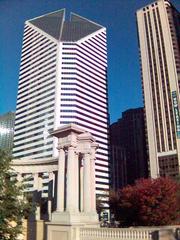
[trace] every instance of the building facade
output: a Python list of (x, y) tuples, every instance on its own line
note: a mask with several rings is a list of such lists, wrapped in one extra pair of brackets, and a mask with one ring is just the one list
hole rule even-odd
[(176, 176), (180, 171), (180, 115), (179, 111), (180, 101), (180, 15), (177, 9), (167, 0), (159, 0), (137, 11), (137, 25), (138, 29), (141, 66), (142, 81), (144, 101), (146, 122), (146, 127), (148, 144), (149, 160), (151, 177), (166, 176)]
[(148, 167), (147, 162), (148, 159), (146, 145), (145, 129), (144, 122), (144, 108), (138, 108), (136, 109), (130, 109), (122, 113), (122, 118), (121, 118), (110, 126), (110, 132), (111, 160), (111, 187), (116, 190), (125, 186), (128, 184), (133, 184), (137, 179), (144, 178), (148, 177)]
[(2, 115), (0, 117), (0, 149), (6, 150), (10, 152), (11, 152), (13, 147), (13, 143), (14, 127), (15, 113), (11, 112), (9, 112)]
[(109, 182), (109, 169), (108, 165), (109, 155), (108, 130), (108, 110), (107, 87), (107, 58), (106, 35), (106, 28), (89, 20), (75, 14), (71, 12), (71, 20), (65, 20), (65, 10), (64, 9), (41, 16), (25, 22), (19, 79), (15, 126), (15, 130), (13, 154), (16, 159), (33, 159), (57, 157), (57, 140), (50, 133), (55, 129), (66, 124), (73, 123), (78, 125), (91, 133), (96, 139), (99, 145), (99, 149), (96, 155), (96, 186), (97, 192), (108, 188)]

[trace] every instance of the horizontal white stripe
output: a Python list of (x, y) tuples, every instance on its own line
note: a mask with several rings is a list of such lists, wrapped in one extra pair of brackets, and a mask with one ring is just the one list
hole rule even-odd
[[(64, 94), (77, 94), (85, 98), (90, 99), (90, 100), (95, 102), (96, 100), (99, 105), (99, 102), (101, 106), (101, 102), (105, 102), (107, 105), (107, 101), (105, 97), (101, 97), (93, 93), (81, 88), (82, 87), (77, 86), (75, 87), (70, 87), (72, 88), (76, 88), (76, 90), (62, 90), (61, 93)], [(91, 96), (88, 96), (89, 95)], [(96, 98), (98, 99), (95, 99)]]
[[(42, 108), (46, 110), (50, 107), (49, 106), (53, 104), (55, 102), (53, 101), (54, 102), (49, 102), (43, 105), (44, 106), (39, 106), (34, 109), (28, 110), (27, 111), (22, 113), (16, 116), (18, 117), (18, 118), (24, 115), (29, 115), (30, 114), (32, 116), (31, 114), (32, 112), (40, 110)], [(42, 110), (37, 113), (41, 114), (43, 110)]]
[[(26, 96), (18, 100), (18, 102), (20, 102), (20, 103), (17, 104), (18, 109), (19, 107), (23, 107), (24, 105), (28, 105), (29, 103), (29, 105), (33, 102), (35, 102), (33, 101), (39, 102), (38, 98), (43, 98), (45, 99), (48, 94), (51, 94), (52, 97), (54, 94), (54, 89), (50, 90), (47, 94), (47, 92), (44, 92), (44, 93), (32, 98), (30, 97), (32, 96)], [(20, 101), (23, 101), (26, 100), (25, 102), (21, 102)], [(29, 98), (31, 99), (28, 99)]]
[[(88, 106), (78, 102), (71, 102), (71, 105), (75, 104), (77, 107), (71, 107), (73, 106), (68, 107), (68, 106), (61, 107), (61, 109), (68, 109), (66, 110), (70, 109), (68, 110), (73, 109), (71, 110), (76, 109), (80, 110), (78, 111), (84, 111), (80, 109), (81, 107), (87, 109), (85, 110), (89, 111), (87, 110), (92, 111), (95, 113), (97, 113), (102, 116), (103, 119), (107, 119), (107, 114), (100, 111), (101, 110), (96, 110), (95, 108), (89, 107)], [(61, 104), (66, 104), (67, 106), (70, 102), (67, 103), (67, 104), (64, 102)]]
[[(28, 90), (22, 93), (18, 93), (18, 102), (21, 101), (22, 101), (27, 98), (29, 97), (33, 97), (33, 96), (38, 94), (36, 93), (40, 93), (39, 94), (40, 97), (40, 94), (46, 92), (47, 95), (48, 93), (48, 91), (52, 91), (51, 87), (52, 88), (54, 87), (55, 89), (55, 83), (54, 78), (52, 79), (48, 80), (50, 81), (44, 82), (41, 86), (41, 88), (37, 91), (39, 92), (35, 91), (35, 89), (31, 90), (31, 91), (29, 90), (28, 92)], [(49, 84), (49, 86), (45, 86), (48, 84)], [(43, 77), (42, 79), (44, 79)]]
[[(21, 77), (22, 75), (23, 77), (23, 73), (26, 72), (25, 74), (28, 73), (32, 73), (30, 72), (34, 71), (40, 67), (44, 66), (42, 65), (44, 64), (48, 64), (46, 63), (53, 61), (53, 59), (56, 63), (56, 55), (54, 58), (53, 55), (55, 55), (55, 52), (52, 52), (52, 53), (47, 56), (45, 56), (44, 58), (40, 57), (42, 58), (38, 60), (37, 61), (34, 65), (30, 64), (30, 66), (25, 68), (22, 70), (20, 70)], [(38, 65), (35, 67), (33, 66)], [(51, 52), (50, 50), (49, 52)]]
[[(99, 105), (99, 101), (95, 100), (92, 102), (94, 103), (92, 103), (90, 98), (86, 96), (86, 98), (90, 100), (91, 101), (86, 100), (82, 98), (80, 98), (84, 96), (82, 94), (78, 94), (81, 96), (79, 97), (80, 96), (61, 96), (61, 99), (76, 99), (73, 101), (71, 101), (71, 103), (76, 102), (76, 100), (78, 100), (84, 103), (84, 107), (86, 107), (86, 104), (96, 108), (97, 109), (99, 109), (99, 111), (107, 112), (107, 105), (104, 103), (100, 103)], [(66, 103), (70, 101), (62, 101), (62, 103)]]
[[(82, 44), (81, 46), (78, 46), (78, 49), (82, 52), (83, 52), (88, 55), (91, 54), (87, 52), (91, 52), (94, 53), (92, 54), (96, 56), (96, 54), (99, 59), (95, 59), (95, 57), (93, 56), (90, 56), (97, 61), (100, 59), (104, 61), (104, 65), (106, 66), (107, 62), (106, 55), (102, 56), (98, 55), (98, 53), (92, 52), (92, 51), (90, 48), (89, 50), (90, 46), (89, 47)], [(94, 51), (98, 52), (95, 48)], [(103, 55), (102, 53), (99, 54)], [(92, 45), (91, 48), (93, 48)]]
[(37, 52), (30, 55), (26, 56), (23, 58), (21, 58), (21, 68), (25, 66), (25, 65), (31, 61), (34, 62), (34, 61), (42, 56), (47, 53), (48, 50), (49, 52), (53, 50), (57, 49), (57, 46), (46, 44), (48, 45), (44, 46), (44, 48), (40, 50), (40, 47), (38, 52), (37, 50)]
[[(77, 111), (83, 114), (87, 114), (88, 116), (97, 118), (99, 121), (103, 121), (106, 122), (108, 121), (107, 118), (106, 119), (103, 115), (102, 117), (96, 115), (96, 113), (99, 114), (99, 111), (94, 110), (96, 109), (87, 108), (86, 106), (86, 110), (82, 110), (79, 105), (79, 103), (77, 107), (68, 107), (70, 108), (64, 107), (59, 108), (62, 110), (68, 110), (69, 108), (69, 111)], [(94, 112), (92, 113), (91, 113), (87, 110), (90, 110)], [(65, 114), (68, 112), (61, 112), (61, 114), (65, 113)], [(70, 113), (73, 114), (73, 113), (74, 112)]]
[[(93, 128), (97, 129), (95, 132), (94, 130), (95, 133), (99, 135), (99, 136), (103, 138), (103, 137), (107, 137), (107, 134), (105, 133), (101, 133), (97, 131), (100, 130), (102, 130), (102, 128), (100, 127), (98, 127), (92, 124), (88, 123), (85, 121), (80, 120), (75, 117), (73, 118), (60, 118), (60, 121), (65, 121), (74, 122), (78, 122), (80, 125), (80, 123), (87, 126), (88, 128), (88, 126)], [(105, 130), (103, 128), (104, 132)], [(91, 131), (92, 133), (92, 130)]]
[[(81, 66), (77, 66), (78, 68), (83, 69), (85, 69), (83, 70), (88, 72), (86, 73), (93, 74), (93, 73), (97, 75), (95, 76), (100, 79), (102, 83), (106, 83), (106, 71), (104, 71), (100, 69), (99, 68), (98, 73), (95, 67), (94, 68), (93, 64), (88, 64), (88, 61), (86, 65), (86, 63), (83, 63), (79, 61), (80, 62), (76, 62), (80, 65), (82, 66), (80, 67)], [(88, 67), (90, 66), (92, 65), (92, 67)]]
[[(43, 86), (49, 84), (47, 83), (51, 83), (55, 82), (55, 78), (54, 77), (50, 79), (49, 78), (50, 78), (50, 76), (46, 76), (44, 77), (43, 77), (33, 82), (33, 80), (31, 83), (27, 84), (27, 86), (22, 88), (18, 90), (18, 94), (20, 94), (20, 93), (25, 91), (25, 90), (29, 93), (34, 91), (35, 89), (39, 88), (40, 83), (42, 87)], [(46, 81), (47, 77), (50, 80)], [(51, 74), (52, 77), (54, 74)], [(42, 83), (43, 81), (43, 85)]]
[(54, 46), (55, 47), (53, 43), (51, 43), (45, 42), (43, 46), (39, 45), (41, 46), (36, 47), (36, 49), (33, 49), (35, 50), (31, 52), (31, 51), (25, 54), (23, 54), (23, 56), (21, 58), (21, 64), (27, 59), (29, 62), (30, 58), (33, 58), (37, 55), (41, 53), (39, 52), (44, 52), (49, 49), (50, 51), (50, 47), (52, 50)]
[[(107, 58), (106, 56), (107, 52), (104, 46), (103, 45), (99, 46), (101, 45), (97, 42), (98, 43), (91, 42), (93, 41), (97, 41), (95, 40), (90, 38), (90, 39), (87, 40), (82, 44), (84, 44), (88, 47), (92, 49), (94, 49), (94, 51), (98, 53), (99, 51), (99, 55), (100, 54), (105, 57), (106, 60)], [(83, 46), (85, 45), (81, 45)]]
[(41, 132), (43, 128), (44, 129), (45, 127), (45, 124), (49, 124), (47, 123), (51, 124), (47, 127), (51, 127), (51, 129), (54, 124), (52, 121), (52, 119), (48, 120), (47, 121), (43, 123), (44, 122), (33, 125), (33, 123), (31, 126), (27, 127), (24, 126), (23, 129), (18, 130), (17, 131), (15, 127), (15, 132), (16, 134), (23, 133), (25, 131), (32, 130), (30, 129), (36, 128), (40, 126), (44, 125), (44, 127), (42, 128), (42, 126), (38, 131), (37, 129), (38, 133), (41, 129)]
[[(33, 154), (29, 156), (25, 157), (20, 157), (23, 159), (28, 159), (32, 158), (33, 159), (38, 158), (42, 158), (48, 155), (52, 155), (53, 153), (53, 151), (47, 151), (49, 152), (45, 152), (38, 154)], [(17, 157), (23, 154), (21, 153), (19, 154), (13, 154), (13, 156)]]
[[(33, 154), (33, 152), (42, 151), (42, 150), (45, 151), (53, 146), (49, 145), (47, 146), (45, 146), (34, 149), (29, 150), (25, 150), (18, 153), (14, 153), (13, 156), (17, 157), (22, 155), (31, 154), (31, 152), (34, 159), (36, 154)], [(41, 152), (40, 157), (42, 154)], [(37, 155), (39, 155), (38, 153)], [(30, 156), (29, 157), (30, 159)]]
[[(39, 75), (42, 71), (42, 69), (38, 69), (35, 71), (33, 71), (28, 74), (28, 71), (25, 75), (25, 78), (24, 75), (21, 77), (21, 80), (25, 81), (27, 79), (32, 78), (39, 73)], [(55, 61), (45, 67), (43, 67), (43, 74), (47, 71), (45, 70), (50, 70), (48, 69), (53, 68), (51, 70), (56, 67), (54, 66), (55, 67), (52, 66), (56, 64), (56, 61)]]
[[(79, 71), (76, 72), (82, 76), (77, 76), (78, 79), (82, 79), (83, 81), (88, 83), (89, 84), (93, 84), (91, 83), (92, 81), (94, 83), (95, 87), (100, 89), (102, 91), (107, 91), (105, 90), (106, 88), (106, 81), (102, 80), (104, 81), (102, 82), (97, 81), (96, 77), (91, 77), (86, 75), (86, 74)], [(89, 79), (91, 82), (88, 81)], [(100, 88), (102, 87), (103, 89)]]
[(77, 60), (80, 60), (85, 62), (86, 60), (88, 65), (89, 63), (89, 65), (92, 64), (93, 65), (94, 63), (94, 68), (97, 68), (99, 70), (98, 66), (104, 70), (105, 72), (106, 68), (103, 64), (102, 64), (98, 62), (91, 58), (93, 57), (89, 56), (83, 55), (80, 53), (78, 53), (77, 57), (76, 55)]
[[(81, 90), (82, 89), (86, 88), (87, 90), (88, 91), (92, 91), (92, 93), (100, 95), (102, 98), (106, 98), (106, 93), (103, 93), (95, 89), (95, 84), (92, 84), (87, 81), (86, 82), (91, 86), (89, 86), (86, 84), (82, 82), (81, 83), (79, 79), (80, 79), (78, 76), (78, 80), (71, 80), (65, 81), (67, 80), (62, 80), (61, 87), (64, 88), (77, 88)], [(64, 85), (63, 83), (68, 83)], [(70, 84), (73, 83), (73, 85)], [(77, 83), (78, 85), (78, 86), (76, 85)], [(100, 90), (102, 89), (100, 88), (99, 88)], [(88, 93), (91, 94), (90, 92)], [(63, 91), (65, 91), (64, 89)]]
[[(18, 141), (15, 142), (16, 145), (29, 142), (32, 141), (42, 138), (42, 136), (34, 136), (29, 138), (28, 138)], [(47, 138), (50, 140), (54, 139), (53, 138), (52, 136)], [(45, 140), (38, 140), (40, 141), (36, 141), (36, 143), (40, 143), (38, 142), (43, 141)]]
[[(36, 152), (37, 147), (36, 149), (36, 146), (40, 144), (44, 144), (44, 146), (53, 140), (51, 139), (47, 139), (47, 141), (45, 141), (43, 140), (37, 143), (37, 142), (29, 144), (23, 145), (18, 147), (14, 146), (13, 151), (23, 150), (22, 151), (22, 152), (26, 151), (26, 148), (33, 147), (35, 147), (34, 149)], [(48, 145), (48, 146), (52, 146), (50, 145), (52, 144)]]
[(43, 44), (43, 42), (47, 40), (45, 37), (41, 35), (42, 36), (39, 36), (35, 38), (31, 41), (28, 41), (27, 44), (23, 44), (22, 51), (22, 56), (27, 52), (26, 50), (27, 48), (29, 52), (29, 49), (32, 49), (33, 51), (34, 48), (39, 46), (39, 45)]
[[(63, 115), (67, 117), (68, 119), (68, 117), (73, 115), (75, 118), (78, 117), (82, 118), (83, 119), (82, 121), (86, 122), (86, 120), (88, 121), (92, 121), (92, 118), (90, 117), (88, 117), (82, 114), (80, 114), (76, 112), (65, 112), (60, 114)], [(107, 128), (107, 123), (103, 123), (101, 120), (97, 120), (93, 119), (94, 126), (96, 124), (101, 125), (102, 129), (101, 130), (106, 132), (108, 131), (103, 128), (103, 127)], [(60, 115), (60, 119), (64, 119), (66, 118), (61, 118), (61, 117)]]
[[(23, 116), (23, 120), (22, 118), (17, 120), (15, 120), (15, 124), (16, 123), (23, 121), (21, 120), (28, 121), (29, 118), (33, 118), (37, 117), (37, 119), (40, 114), (44, 114), (44, 117), (47, 117), (45, 116), (46, 112), (48, 112), (55, 109), (53, 108), (55, 107), (50, 107), (52, 108), (45, 109), (40, 112), (33, 114), (29, 116), (25, 116), (25, 118), (22, 114), (21, 116)], [(46, 115), (49, 116), (49, 113)], [(19, 116), (18, 117), (19, 119)]]
[(38, 32), (34, 32), (33, 37), (31, 35), (31, 38), (27, 39), (25, 42), (23, 41), (22, 45), (24, 48), (33, 44), (34, 42), (35, 41), (39, 39), (41, 39), (45, 36), (43, 36), (39, 33)]
[[(28, 46), (24, 48), (21, 57), (22, 55), (22, 59), (26, 54), (29, 54), (29, 52), (33, 53), (34, 49), (36, 52), (36, 49), (39, 49), (37, 48), (42, 47), (43, 43), (47, 42), (48, 44), (48, 41), (51, 45), (51, 43), (48, 39), (43, 37), (44, 36), (42, 36), (33, 43), (36, 44), (32, 46)], [(30, 47), (27, 51), (25, 50), (29, 47)]]

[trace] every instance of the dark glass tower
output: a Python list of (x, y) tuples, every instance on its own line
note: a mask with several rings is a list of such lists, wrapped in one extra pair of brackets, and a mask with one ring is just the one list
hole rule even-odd
[(9, 112), (5, 114), (0, 116), (0, 148), (8, 151), (11, 152), (13, 147), (13, 142), (14, 128), (15, 114), (13, 112)]
[(146, 178), (148, 175), (147, 157), (146, 142), (145, 134), (144, 117), (144, 112), (143, 108), (139, 108), (135, 109), (131, 109), (126, 111), (122, 113), (122, 118), (121, 118), (110, 126), (110, 132), (111, 154), (111, 185), (113, 189), (118, 189), (128, 184), (133, 184), (136, 179), (142, 178)]

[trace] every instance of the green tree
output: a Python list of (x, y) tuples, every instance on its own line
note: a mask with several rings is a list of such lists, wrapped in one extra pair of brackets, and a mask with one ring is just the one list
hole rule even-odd
[(177, 224), (180, 216), (180, 207), (178, 194), (180, 191), (180, 184), (168, 177), (154, 179), (143, 179), (139, 180), (133, 185), (129, 185), (125, 187), (117, 192), (110, 194), (110, 203), (111, 211), (115, 214), (116, 220), (120, 221), (121, 225), (126, 226), (151, 226), (166, 225)]
[(10, 166), (11, 162), (11, 156), (7, 153), (4, 151), (0, 149), (0, 239), (3, 240), (13, 240), (17, 239), (17, 235), (21, 233), (22, 231), (22, 221), (23, 217), (27, 217), (31, 210), (31, 203), (30, 205), (23, 194), (23, 184), (18, 183)]

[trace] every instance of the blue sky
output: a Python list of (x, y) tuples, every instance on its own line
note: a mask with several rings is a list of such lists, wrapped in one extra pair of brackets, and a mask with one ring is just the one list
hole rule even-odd
[[(109, 106), (111, 122), (115, 121), (121, 116), (121, 112), (127, 109), (142, 106), (142, 98), (140, 72), (138, 52), (136, 21), (135, 14), (136, 10), (152, 2), (149, 0), (0, 0), (0, 72), (0, 115), (8, 111), (15, 111), (17, 92), (19, 67), (20, 63), (21, 50), (24, 22), (27, 20), (58, 9), (65, 8), (67, 13), (74, 12), (98, 23), (105, 26), (107, 29), (108, 45), (108, 75), (109, 97)], [(172, 0), (172, 3), (180, 10), (180, 0)]]

